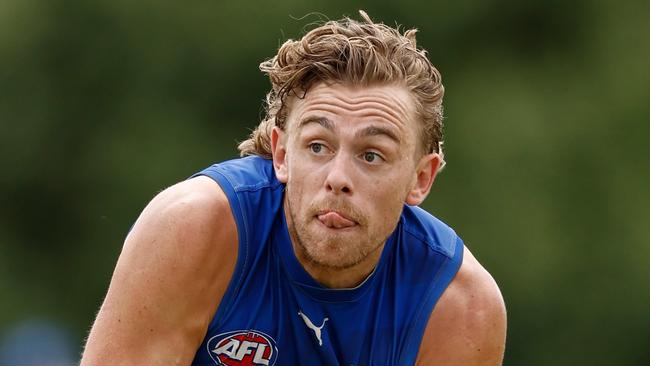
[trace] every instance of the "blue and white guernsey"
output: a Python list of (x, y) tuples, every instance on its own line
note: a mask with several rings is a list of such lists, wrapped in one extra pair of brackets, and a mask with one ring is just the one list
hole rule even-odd
[(215, 180), (226, 193), (237, 225), (239, 245), (239, 252), (233, 276), (192, 365), (211, 366), (218, 365), (317, 366), (410, 365), (414, 364), (428, 319), (436, 303), (457, 272), (462, 261), (463, 243), (451, 228), (420, 208), (405, 205), (397, 227), (387, 241), (375, 271), (360, 286), (349, 289), (331, 289), (318, 284), (301, 266), (294, 253), (288, 232), (283, 205), (284, 185), (276, 179), (271, 161), (257, 157), (246, 157), (214, 165), (195, 175), (205, 175)]

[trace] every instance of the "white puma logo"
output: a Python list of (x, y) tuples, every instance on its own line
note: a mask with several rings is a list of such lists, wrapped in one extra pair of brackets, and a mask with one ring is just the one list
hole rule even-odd
[(329, 320), (328, 317), (324, 318), (322, 325), (320, 327), (316, 327), (308, 317), (300, 311), (298, 313), (302, 318), (307, 327), (313, 330), (318, 340), (320, 346), (322, 346), (322, 344), (321, 331), (325, 324), (325, 322)]

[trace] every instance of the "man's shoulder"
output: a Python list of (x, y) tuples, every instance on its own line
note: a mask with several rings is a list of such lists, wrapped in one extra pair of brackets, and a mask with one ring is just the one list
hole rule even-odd
[(200, 225), (202, 221), (211, 221), (214, 216), (222, 214), (229, 209), (227, 198), (222, 188), (213, 180), (205, 176), (197, 176), (192, 178), (178, 183), (165, 189), (156, 195), (145, 209), (142, 215), (152, 215), (167, 220), (179, 220), (193, 222), (197, 225)]
[[(183, 280), (188, 288), (190, 282), (219, 287), (208, 293), (223, 293), (226, 284), (229, 280), (237, 257), (237, 230), (227, 197), (219, 185), (208, 177), (197, 176), (169, 187), (156, 195), (146, 207), (134, 225), (125, 242), (123, 254), (132, 259), (140, 255), (154, 255), (151, 264), (160, 277), (169, 276), (168, 282)], [(196, 268), (222, 268), (224, 273), (208, 272), (197, 276)]]
[(469, 320), (475, 322), (469, 325), (484, 327), (493, 315), (497, 315), (501, 312), (505, 313), (505, 307), (501, 293), (495, 281), (491, 275), (477, 260), (472, 254), (466, 246), (464, 250), (463, 262), (456, 276), (449, 287), (447, 296), (443, 295), (440, 305), (441, 311), (450, 311), (457, 315), (463, 315)]
[(258, 156), (246, 156), (246, 157), (231, 159), (213, 165), (193, 175), (193, 177), (202, 175), (207, 176), (219, 183), (228, 195), (231, 189), (236, 192), (251, 190), (256, 190), (265, 187), (272, 187), (282, 185), (275, 177), (272, 161)]
[(457, 246), (458, 236), (454, 230), (448, 225), (427, 211), (417, 206), (410, 206), (406, 205), (402, 214), (402, 220), (403, 230), (430, 248), (445, 255), (450, 258), (461, 257), (456, 255)]
[[(200, 258), (202, 252), (219, 250), (223, 242), (231, 242), (236, 232), (228, 199), (219, 185), (209, 177), (198, 176), (193, 178), (180, 182), (158, 193), (145, 208), (131, 230), (129, 237), (150, 238), (158, 243), (178, 247), (182, 247), (189, 252), (196, 252)], [(179, 238), (170, 243), (166, 238)]]
[(465, 247), (462, 265), (456, 276), (441, 298), (429, 319), (419, 352), (418, 364), (475, 365), (501, 365), (505, 345), (506, 323), (506, 311), (502, 295), (494, 279)]

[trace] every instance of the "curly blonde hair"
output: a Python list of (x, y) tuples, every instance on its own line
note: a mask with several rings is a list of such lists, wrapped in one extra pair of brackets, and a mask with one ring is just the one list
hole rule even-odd
[(417, 116), (422, 122), (421, 144), (423, 153), (437, 152), (442, 156), (443, 120), (442, 102), (444, 91), (440, 74), (426, 56), (426, 51), (416, 47), (416, 28), (401, 33), (399, 27), (393, 28), (381, 23), (374, 23), (365, 12), (360, 10), (363, 23), (347, 18), (337, 21), (329, 21), (310, 31), (299, 40), (287, 40), (280, 48), (276, 56), (260, 64), (260, 70), (268, 75), (273, 89), (266, 95), (266, 116), (248, 138), (238, 145), (241, 156), (254, 155), (271, 158), (271, 131), (275, 125), (284, 130), (288, 113), (287, 98), (291, 95), (302, 98), (312, 85), (320, 81), (330, 81), (366, 85), (373, 83), (394, 83), (406, 86), (413, 97)]

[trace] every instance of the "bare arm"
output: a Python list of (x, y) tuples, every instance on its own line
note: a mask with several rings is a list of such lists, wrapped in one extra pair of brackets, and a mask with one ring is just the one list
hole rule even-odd
[(479, 264), (466, 247), (463, 262), (457, 275), (442, 296), (430, 317), (425, 331), (416, 362), (417, 365), (466, 366), (494, 366), (502, 364), (504, 355), (506, 331), (506, 310), (500, 291), (490, 274)]
[(210, 321), (232, 276), (237, 254), (237, 237), (236, 226), (226, 196), (218, 185), (208, 177), (198, 177), (178, 184), (160, 193), (144, 210), (126, 239), (122, 252), (119, 258), (105, 299), (89, 335), (81, 362), (81, 366), (100, 365), (189, 365), (204, 336)]

